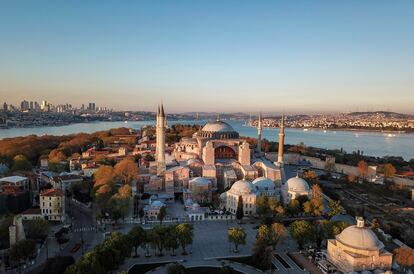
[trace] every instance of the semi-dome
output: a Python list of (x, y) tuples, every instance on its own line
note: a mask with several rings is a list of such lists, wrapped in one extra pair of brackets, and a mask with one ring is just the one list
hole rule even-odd
[(206, 185), (210, 184), (211, 183), (209, 179), (202, 177), (196, 177), (190, 180), (190, 184)]
[(276, 187), (273, 181), (265, 177), (258, 177), (251, 183), (255, 186), (260, 189), (266, 189), (270, 190), (275, 188)]
[(195, 136), (199, 137), (208, 138), (219, 139), (223, 139), (238, 138), (239, 136), (238, 132), (235, 131), (232, 126), (225, 122), (221, 121), (215, 121), (213, 122), (209, 122), (200, 130), (202, 131), (197, 132)]
[(304, 179), (297, 177), (293, 177), (295, 178), (290, 178), (287, 182), (288, 189), (289, 191), (300, 192), (306, 192), (310, 189), (308, 184)]
[(373, 231), (369, 228), (364, 226), (364, 222), (362, 218), (357, 220), (357, 225), (350, 226), (345, 229), (335, 238), (340, 242), (346, 246), (349, 246), (356, 249), (367, 250), (379, 250), (384, 247), (383, 243), (380, 241)]
[(253, 184), (249, 181), (245, 180), (238, 180), (240, 181), (236, 181), (232, 186), (230, 190), (233, 194), (240, 195), (250, 194), (254, 192), (254, 188)]

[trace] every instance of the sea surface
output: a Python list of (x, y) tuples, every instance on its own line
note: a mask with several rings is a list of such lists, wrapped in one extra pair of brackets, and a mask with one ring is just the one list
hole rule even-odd
[[(331, 149), (342, 149), (348, 152), (360, 150), (366, 155), (377, 156), (400, 156), (407, 160), (414, 159), (414, 134), (405, 133), (373, 132), (368, 131), (340, 130), (341, 131), (309, 129), (306, 131), (302, 129), (287, 128), (285, 131), (285, 144), (296, 144), (303, 143), (308, 146)], [(56, 127), (17, 128), (5, 129), (0, 129), (0, 139), (21, 136), (25, 136), (33, 134), (38, 135), (64, 135), (82, 132), (88, 133), (120, 127), (126, 127), (138, 129), (145, 125), (154, 125), (156, 121), (130, 121), (128, 122), (102, 122), (82, 123)], [(246, 126), (243, 121), (226, 120), (242, 136), (257, 137), (257, 129)], [(278, 140), (278, 129), (264, 128), (262, 134), (263, 138), (274, 141)], [(169, 125), (176, 124), (205, 124), (207, 120), (182, 120), (178, 121), (169, 121)]]

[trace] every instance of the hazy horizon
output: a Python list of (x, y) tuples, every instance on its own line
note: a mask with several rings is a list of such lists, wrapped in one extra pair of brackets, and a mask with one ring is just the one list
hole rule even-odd
[(169, 113), (197, 112), (292, 113), (331, 113), (379, 110), (413, 114), (414, 92), (414, 1), (348, 1), (344, 2), (320, 1), (277, 2), (271, 1), (183, 1), (73, 1), (67, 2), (45, 1), (4, 1), (0, 3), (0, 91), (2, 101), (17, 105), (23, 100), (36, 101), (47, 100), (54, 104), (68, 103), (77, 106), (91, 102), (117, 110), (154, 111), (158, 103), (163, 100)]

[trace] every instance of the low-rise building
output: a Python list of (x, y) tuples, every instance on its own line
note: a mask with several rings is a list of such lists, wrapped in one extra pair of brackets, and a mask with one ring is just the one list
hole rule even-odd
[(346, 273), (363, 271), (386, 270), (390, 270), (392, 266), (393, 254), (384, 249), (384, 244), (382, 243), (371, 229), (365, 226), (363, 218), (359, 217), (357, 220), (357, 225), (350, 226), (345, 229), (334, 239), (329, 239), (327, 247), (327, 259), (333, 264), (342, 272)]
[(40, 205), (41, 213), (47, 220), (54, 221), (65, 221), (65, 197), (64, 192), (60, 189), (56, 189), (52, 188), (44, 191), (40, 194)]
[(20, 188), (24, 190), (28, 190), (29, 188), (29, 181), (27, 177), (19, 176), (10, 176), (8, 177), (4, 177), (0, 179), (0, 191), (2, 191), (4, 185), (5, 186), (15, 186)]

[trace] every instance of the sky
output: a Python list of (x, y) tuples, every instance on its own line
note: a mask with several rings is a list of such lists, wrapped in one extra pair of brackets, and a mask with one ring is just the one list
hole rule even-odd
[(40, 1), (0, 0), (0, 100), (18, 105), (22, 100), (46, 100), (54, 104), (69, 103), (79, 106), (90, 102), (120, 110), (154, 110), (159, 102), (163, 101), (168, 112), (207, 111), (233, 112), (308, 113), (385, 110), (414, 114), (414, 0), (367, 0), (327, 1), (310, 0), (284, 1), (211, 0), (205, 1), (109, 1)]

